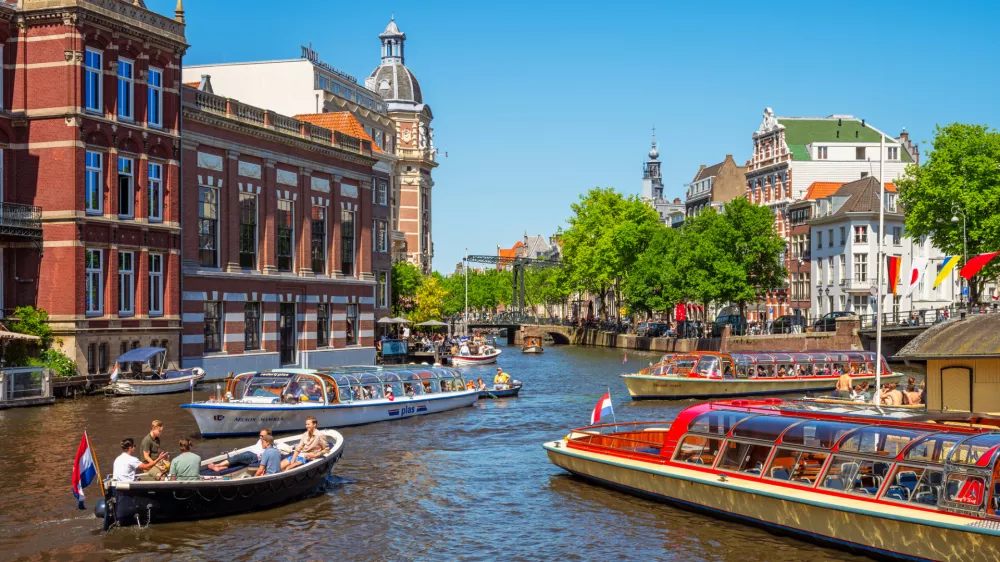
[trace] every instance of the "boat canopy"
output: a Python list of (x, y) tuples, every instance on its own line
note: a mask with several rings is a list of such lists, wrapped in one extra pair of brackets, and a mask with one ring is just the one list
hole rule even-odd
[(118, 357), (116, 361), (118, 363), (134, 363), (132, 362), (144, 363), (159, 354), (166, 352), (166, 349), (161, 347), (143, 347), (130, 350)]

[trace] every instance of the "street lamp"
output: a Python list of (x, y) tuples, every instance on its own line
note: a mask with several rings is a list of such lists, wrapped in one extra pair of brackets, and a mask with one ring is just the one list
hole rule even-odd
[[(953, 203), (953, 215), (951, 219), (951, 223), (959, 223), (958, 213), (961, 213), (962, 217), (963, 231), (963, 265), (967, 263), (968, 259), (967, 244), (966, 230), (967, 216), (962, 207), (957, 203)], [(971, 290), (969, 290), (969, 297), (971, 300)], [(963, 280), (962, 286), (966, 286), (966, 284)], [(964, 303), (964, 296), (963, 301)]]

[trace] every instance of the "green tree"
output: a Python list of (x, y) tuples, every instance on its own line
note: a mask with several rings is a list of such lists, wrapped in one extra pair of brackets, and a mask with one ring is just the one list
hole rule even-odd
[[(13, 343), (8, 347), (5, 358), (7, 364), (15, 366), (41, 366), (51, 369), (57, 376), (72, 376), (76, 374), (76, 365), (74, 361), (60, 350), (52, 347), (52, 343), (61, 343), (53, 335), (47, 312), (43, 309), (30, 306), (23, 306), (15, 308), (14, 315), (15, 320), (10, 324), (10, 330), (19, 333), (33, 335), (41, 339), (37, 342), (26, 342), (22, 341)], [(32, 348), (42, 347), (39, 357), (32, 357)]]
[(441, 276), (437, 272), (424, 278), (416, 292), (415, 305), (408, 315), (409, 320), (416, 324), (429, 320), (439, 320), (442, 316), (444, 301), (448, 294), (442, 285)]
[[(920, 166), (912, 165), (907, 167), (906, 175), (898, 181), (900, 201), (905, 211), (905, 227), (911, 237), (929, 236), (941, 251), (953, 255), (965, 254), (963, 247), (963, 218), (965, 225), (965, 243), (968, 257), (1000, 249), (1000, 134), (987, 126), (955, 123), (943, 127), (937, 126), (932, 149)], [(970, 301), (978, 303), (985, 280), (996, 278), (1000, 270), (1000, 262), (995, 260), (970, 282)]]
[(678, 253), (680, 232), (662, 225), (662, 228), (655, 229), (645, 249), (638, 259), (625, 281), (624, 292), (630, 312), (648, 313), (665, 312), (680, 300), (678, 288), (674, 283), (678, 276), (675, 273), (675, 262)]
[(413, 309), (415, 297), (422, 281), (421, 271), (417, 266), (404, 261), (398, 261), (392, 264), (391, 275), (392, 307), (394, 315), (399, 316)]
[(724, 251), (724, 256), (713, 264), (711, 271), (716, 278), (719, 300), (738, 303), (741, 315), (745, 313), (745, 303), (758, 298), (763, 293), (783, 287), (787, 272), (781, 259), (786, 243), (777, 233), (774, 227), (774, 214), (769, 208), (752, 204), (744, 198), (739, 198), (725, 204), (723, 211), (713, 228), (708, 231), (708, 241)]

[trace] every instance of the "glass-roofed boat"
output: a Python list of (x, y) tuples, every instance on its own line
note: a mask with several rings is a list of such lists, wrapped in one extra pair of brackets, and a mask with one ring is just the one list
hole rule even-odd
[[(853, 384), (876, 381), (875, 354), (867, 351), (838, 351), (784, 352), (770, 351), (766, 352), (696, 352), (667, 354), (657, 363), (635, 374), (621, 375), (633, 399), (682, 399), (765, 395), (795, 392), (833, 390), (842, 374), (850, 374)], [(881, 382), (894, 382), (902, 377), (902, 373), (893, 373), (882, 357)]]
[(458, 370), (437, 366), (407, 365), (395, 367), (346, 367), (321, 370), (307, 369), (285, 369), (242, 373), (227, 380), (225, 396), (203, 402), (180, 405), (193, 415), (203, 436), (208, 437), (257, 434), (262, 427), (269, 427), (275, 432), (303, 431), (306, 417), (316, 416), (319, 428), (335, 428), (401, 419), (470, 406), (478, 400), (478, 391), (466, 388), (466, 384)]

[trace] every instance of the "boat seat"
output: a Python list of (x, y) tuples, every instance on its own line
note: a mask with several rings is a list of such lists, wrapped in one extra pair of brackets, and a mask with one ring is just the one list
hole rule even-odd
[(202, 468), (200, 471), (200, 476), (222, 476), (231, 475), (245, 469), (253, 473), (258, 469), (259, 464), (245, 465), (238, 464), (233, 466), (230, 466), (223, 470), (218, 472), (213, 471), (206, 467)]
[(783, 480), (789, 480), (790, 474), (788, 470), (782, 467), (773, 467), (771, 470), (771, 478)]
[(909, 491), (907, 488), (900, 486), (891, 486), (888, 490), (885, 495), (886, 498), (899, 500), (902, 501), (907, 501), (909, 497)]
[(823, 483), (823, 487), (833, 489), (840, 490), (844, 490), (845, 486), (844, 481), (840, 476), (828, 476)]

